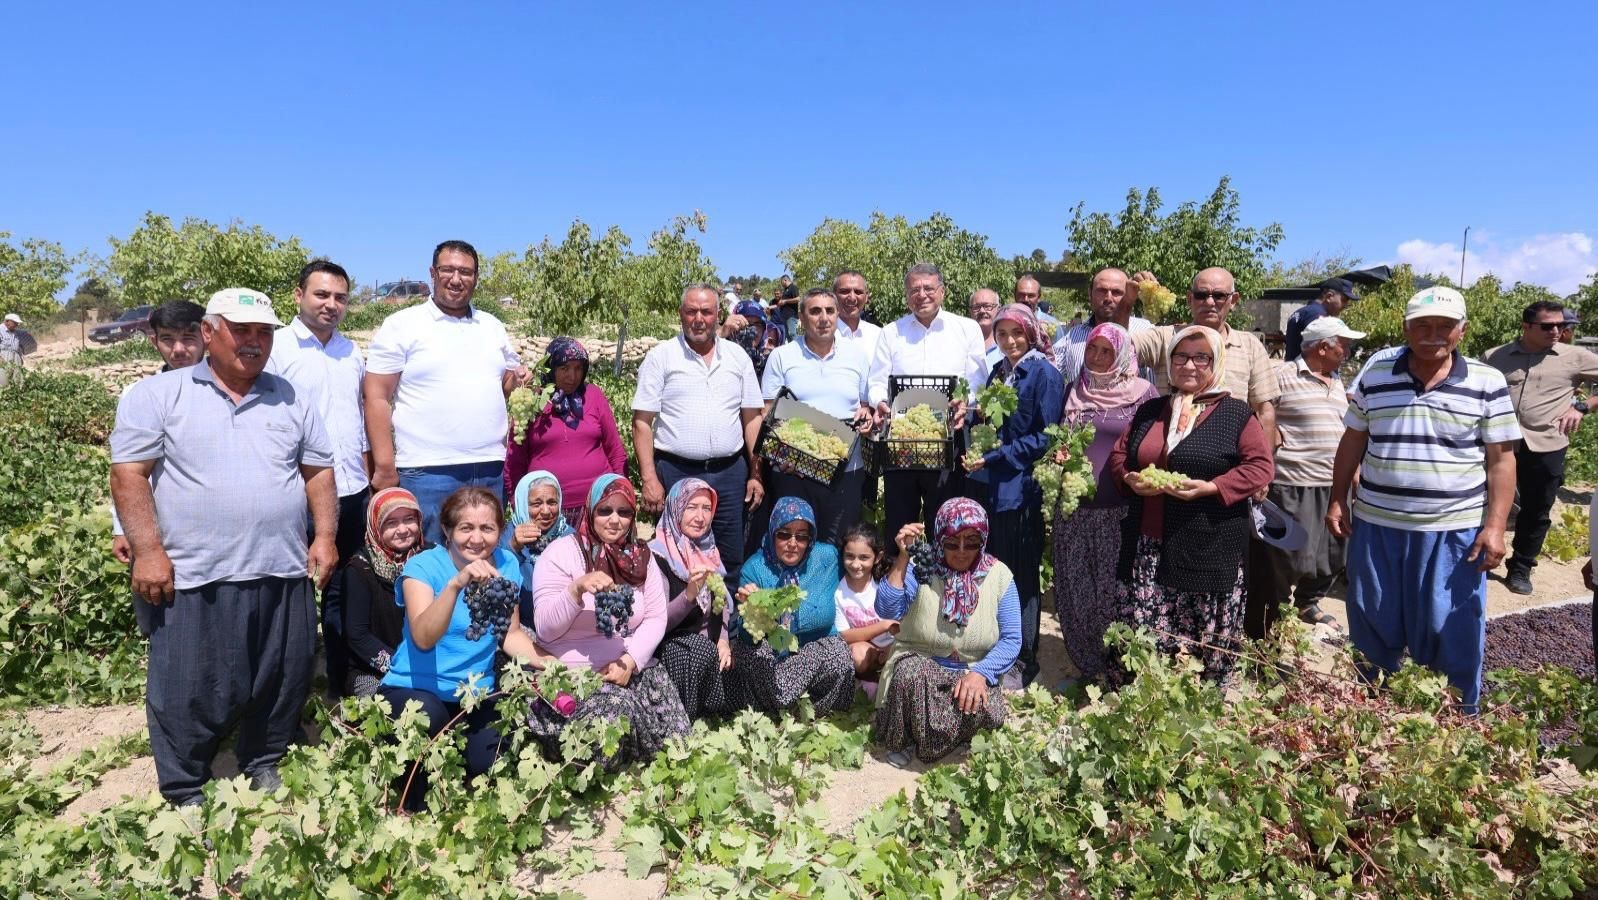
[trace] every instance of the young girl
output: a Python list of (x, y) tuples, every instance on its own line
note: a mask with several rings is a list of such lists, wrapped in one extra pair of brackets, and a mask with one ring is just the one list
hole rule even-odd
[(857, 677), (865, 679), (874, 678), (888, 657), (898, 622), (879, 618), (875, 610), (877, 580), (886, 574), (888, 562), (880, 537), (869, 524), (858, 524), (847, 531), (841, 541), (841, 566), (844, 574), (835, 594), (835, 630), (848, 645)]

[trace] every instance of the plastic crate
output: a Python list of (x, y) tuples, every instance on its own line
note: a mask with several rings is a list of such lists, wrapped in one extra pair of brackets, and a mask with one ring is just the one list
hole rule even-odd
[[(891, 434), (891, 423), (883, 437), (872, 443), (870, 464), (874, 472), (910, 470), (931, 471), (953, 471), (956, 465), (957, 431), (942, 439), (896, 439), (885, 435)], [(947, 376), (908, 376), (895, 388), (892, 404), (894, 417), (918, 403), (925, 403), (944, 416), (946, 425), (950, 398), (943, 388), (953, 391), (955, 379)], [(903, 383), (915, 380), (928, 380), (935, 383), (921, 384)]]
[[(766, 418), (757, 441), (757, 453), (777, 471), (795, 475), (824, 484), (831, 484), (853, 456), (860, 437), (851, 428), (790, 396), (785, 388), (779, 396), (770, 416)], [(775, 433), (778, 425), (790, 418), (801, 418), (820, 431), (831, 433), (845, 441), (849, 452), (840, 460), (824, 460), (783, 442)]]
[(888, 398), (890, 402), (903, 390), (912, 389), (932, 390), (942, 394), (946, 400), (953, 401), (954, 393), (960, 379), (955, 376), (927, 375), (889, 375), (889, 393)]

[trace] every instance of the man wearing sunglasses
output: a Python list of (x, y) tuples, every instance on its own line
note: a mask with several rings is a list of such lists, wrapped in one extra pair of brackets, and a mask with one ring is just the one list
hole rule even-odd
[[(1249, 332), (1230, 328), (1226, 322), (1227, 316), (1239, 299), (1233, 275), (1223, 267), (1211, 267), (1194, 275), (1186, 298), (1191, 311), (1190, 323), (1215, 329), (1221, 335), (1225, 351), (1225, 371), (1220, 384), (1232, 397), (1244, 400), (1254, 409), (1270, 445), (1274, 448), (1278, 442), (1275, 424), (1275, 402), (1281, 393), (1274, 365), (1260, 339)], [(1163, 325), (1131, 334), (1140, 365), (1153, 368), (1155, 385), (1161, 394), (1169, 394), (1171, 389), (1165, 363), (1166, 350), (1176, 331), (1187, 325)]]
[(1484, 353), (1483, 361), (1504, 373), (1523, 438), (1516, 450), (1516, 481), (1520, 507), (1515, 521), (1511, 555), (1507, 562), (1506, 586), (1516, 594), (1532, 594), (1533, 587), (1530, 576), (1550, 526), (1550, 512), (1562, 482), (1569, 440), (1588, 412), (1585, 403), (1575, 402), (1575, 391), (1581, 384), (1598, 382), (1598, 353), (1562, 342), (1567, 309), (1557, 301), (1537, 301), (1524, 309), (1521, 337)]

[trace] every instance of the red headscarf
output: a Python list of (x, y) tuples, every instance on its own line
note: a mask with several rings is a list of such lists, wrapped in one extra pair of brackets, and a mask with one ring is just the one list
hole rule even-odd
[(611, 544), (599, 539), (595, 525), (595, 511), (608, 497), (637, 509), (636, 491), (627, 479), (608, 472), (596, 479), (592, 486), (577, 531), (577, 538), (584, 555), (587, 571), (604, 571), (617, 582), (641, 588), (645, 583), (651, 561), (650, 552), (646, 545), (629, 534), (620, 543)]

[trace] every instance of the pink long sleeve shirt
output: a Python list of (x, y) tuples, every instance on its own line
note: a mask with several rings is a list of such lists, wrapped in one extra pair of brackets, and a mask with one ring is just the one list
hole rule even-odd
[(595, 479), (608, 472), (625, 477), (627, 459), (612, 409), (601, 390), (596, 385), (587, 384), (584, 396), (584, 412), (576, 429), (571, 428), (548, 412), (548, 406), (526, 426), (524, 443), (510, 441), (507, 450), (504, 478), (506, 498), (513, 497), (515, 485), (529, 470), (544, 469), (555, 475), (561, 486), (565, 505), (580, 506)]
[(583, 593), (580, 607), (571, 597), (569, 587), (586, 572), (582, 551), (574, 534), (553, 541), (539, 557), (533, 574), (534, 628), (539, 647), (568, 665), (599, 669), (628, 653), (641, 670), (653, 664), (655, 650), (664, 635), (667, 624), (666, 582), (651, 557), (644, 587), (635, 591), (629, 637), (617, 635), (606, 638), (596, 629), (593, 594)]

